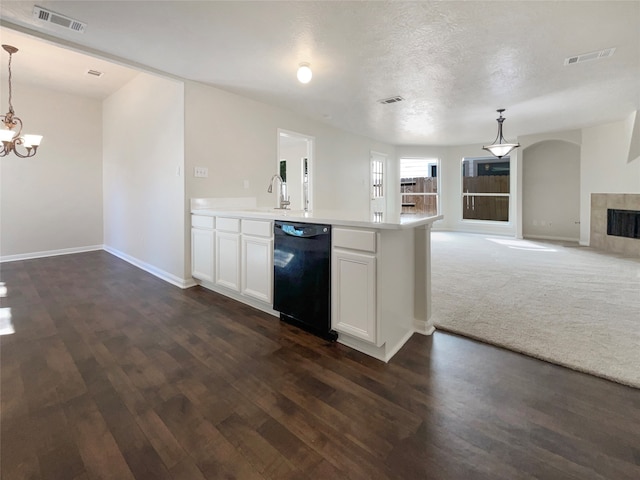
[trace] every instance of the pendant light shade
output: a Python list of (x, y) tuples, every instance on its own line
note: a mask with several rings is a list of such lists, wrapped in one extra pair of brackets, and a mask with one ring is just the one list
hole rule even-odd
[(517, 148), (521, 145), (518, 143), (510, 143), (506, 142), (503, 136), (502, 130), (502, 126), (505, 119), (502, 114), (506, 109), (498, 109), (499, 117), (497, 120), (498, 124), (498, 133), (495, 140), (494, 140), (493, 144), (487, 146), (483, 146), (483, 149), (488, 151), (497, 158), (501, 158), (507, 155), (516, 148)]

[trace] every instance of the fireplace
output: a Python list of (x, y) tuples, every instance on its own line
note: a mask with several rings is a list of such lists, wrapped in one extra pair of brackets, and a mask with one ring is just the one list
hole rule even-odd
[(611, 235), (615, 236), (640, 239), (640, 211), (632, 210), (613, 209), (609, 208), (607, 211), (607, 235)]
[(640, 194), (622, 193), (591, 193), (590, 235), (590, 246), (596, 248), (640, 259)]

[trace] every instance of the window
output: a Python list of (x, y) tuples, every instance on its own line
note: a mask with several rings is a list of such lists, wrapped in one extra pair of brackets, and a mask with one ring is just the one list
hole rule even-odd
[(462, 160), (463, 204), (463, 220), (501, 221), (506, 223), (509, 219), (510, 181), (510, 160), (508, 156), (501, 159), (484, 157), (482, 158), (466, 158)]
[(371, 201), (370, 205), (371, 213), (374, 219), (381, 219), (386, 211), (386, 200), (385, 175), (386, 155), (374, 152), (371, 152)]
[(400, 158), (400, 165), (401, 188), (402, 206), (402, 213), (416, 213), (433, 215), (437, 215), (439, 210), (438, 178), (437, 174), (438, 170), (438, 159), (414, 158)]
[(384, 196), (383, 182), (384, 164), (384, 159), (373, 158), (371, 167), (372, 181), (372, 199), (383, 198)]

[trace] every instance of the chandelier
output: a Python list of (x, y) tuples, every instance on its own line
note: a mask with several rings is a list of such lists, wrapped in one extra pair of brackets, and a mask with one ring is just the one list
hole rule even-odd
[[(0, 130), (0, 140), (2, 144), (0, 151), (0, 157), (4, 157), (13, 152), (20, 158), (26, 158), (34, 156), (42, 139), (41, 135), (22, 134), (22, 120), (16, 116), (12, 104), (12, 76), (11, 67), (12, 55), (19, 50), (11, 45), (2, 45), (2, 48), (9, 53), (8, 74), (9, 90), (8, 88), (9, 111), (4, 115), (0, 116), (0, 119), (4, 125)], [(24, 148), (23, 152), (19, 151), (18, 147)]]
[(497, 111), (500, 115), (497, 120), (498, 124), (498, 133), (492, 145), (484, 146), (483, 145), (483, 149), (488, 151), (492, 154), (498, 158), (508, 155), (511, 151), (520, 146), (520, 143), (507, 143), (504, 138), (502, 132), (502, 126), (505, 119), (501, 116), (505, 109), (498, 109)]

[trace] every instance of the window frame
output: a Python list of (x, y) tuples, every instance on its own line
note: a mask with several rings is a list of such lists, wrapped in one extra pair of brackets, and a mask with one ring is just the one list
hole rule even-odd
[[(503, 225), (510, 224), (512, 219), (511, 190), (511, 177), (512, 167), (511, 156), (508, 155), (501, 158), (487, 156), (479, 157), (462, 157), (460, 164), (460, 186), (462, 205), (461, 222)], [(492, 163), (500, 162), (504, 163), (508, 161), (509, 165), (509, 193), (498, 192), (494, 193), (476, 193), (464, 191), (464, 162), (470, 160), (492, 160)], [(465, 199), (468, 207), (469, 203), (469, 197), (472, 197), (471, 201), (475, 207), (475, 197), (507, 197), (507, 220), (468, 219), (464, 218), (465, 210)]]
[[(436, 198), (436, 212), (434, 215), (441, 215), (441, 162), (440, 158), (434, 157), (401, 157), (400, 159), (399, 179), (398, 179), (400, 187), (400, 209), (401, 213), (412, 214), (412, 212), (402, 212), (403, 204), (404, 204), (403, 199), (405, 195), (418, 196), (432, 196)], [(427, 162), (427, 167), (430, 174), (434, 165), (436, 168), (436, 192), (427, 192), (405, 193), (402, 192), (402, 179), (404, 178), (402, 175), (402, 164), (403, 160), (411, 160), (415, 161), (418, 160)], [(435, 178), (431, 175), (424, 177), (405, 177), (408, 178)], [(415, 212), (416, 214), (423, 212)]]

